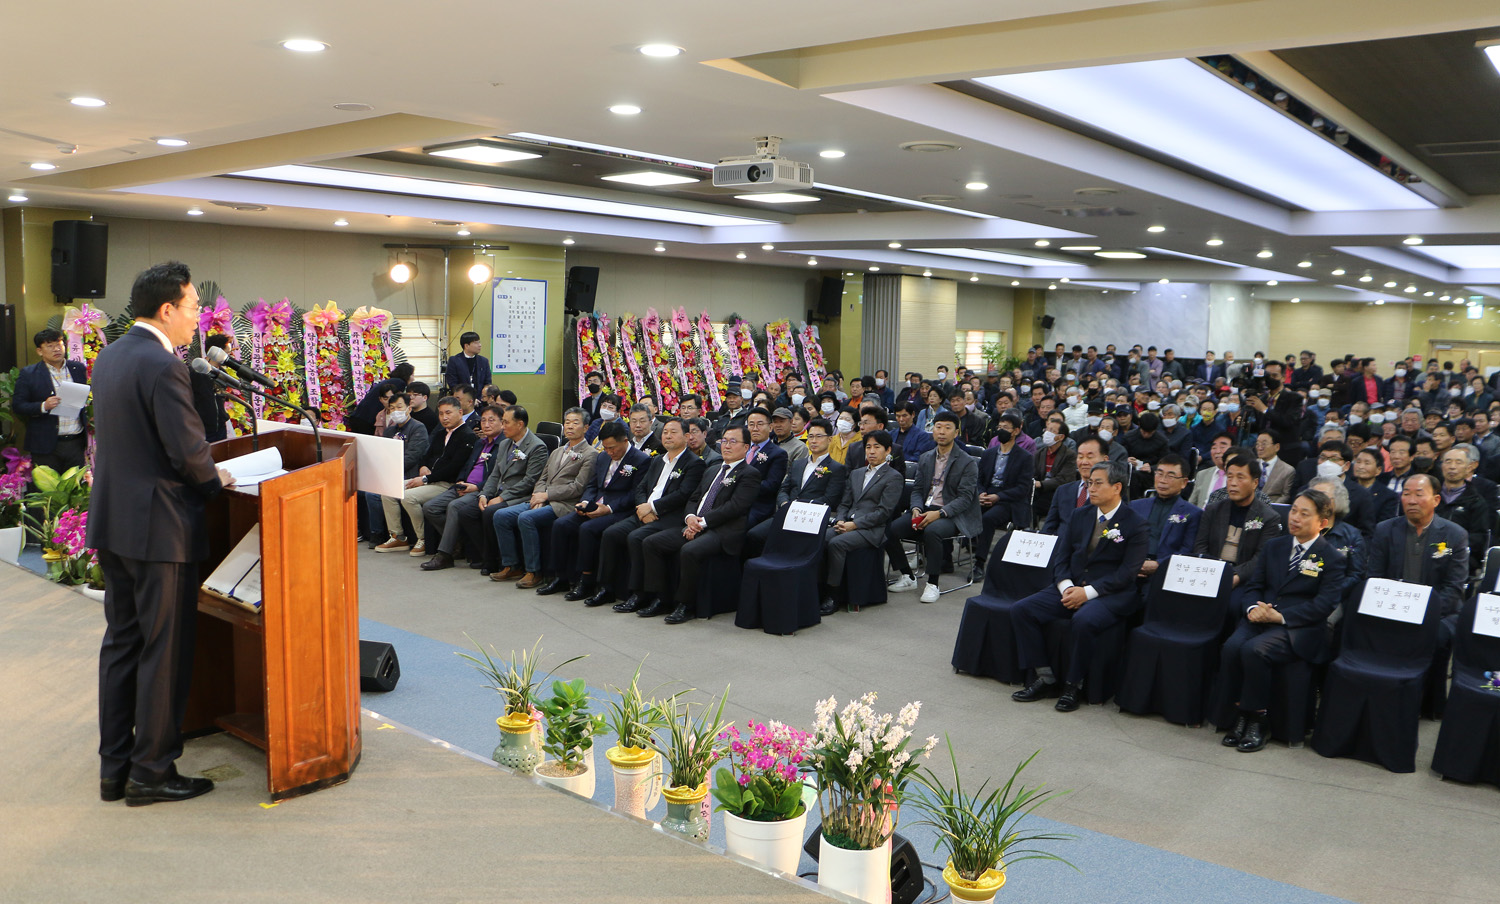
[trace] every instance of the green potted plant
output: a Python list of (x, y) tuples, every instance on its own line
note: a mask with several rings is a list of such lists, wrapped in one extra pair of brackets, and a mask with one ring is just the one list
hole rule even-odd
[(652, 747), (652, 738), (667, 724), (656, 699), (647, 697), (638, 686), (644, 659), (626, 688), (612, 687), (618, 697), (607, 705), (606, 723), (618, 742), (604, 752), (614, 772), (615, 809), (630, 815), (643, 818), (646, 810), (654, 808), (661, 789), (661, 772), (656, 767), (658, 755)]
[(25, 540), (24, 507), (28, 480), (25, 474), (18, 472), (2, 472), (0, 476), (0, 561), (18, 564), (19, 556)]
[(723, 755), (725, 748), (719, 737), (727, 726), (722, 717), (728, 689), (719, 697), (716, 709), (713, 700), (698, 707), (698, 715), (693, 717), (693, 704), (673, 698), (658, 702), (657, 709), (666, 726), (666, 738), (655, 734), (649, 742), (662, 758), (665, 788), (662, 793), (667, 801), (667, 816), (661, 823), (662, 829), (700, 841), (707, 841), (709, 828), (703, 804), (708, 794), (707, 778), (712, 767)]
[(67, 555), (58, 548), (55, 539), (58, 518), (66, 511), (87, 511), (90, 492), (87, 470), (80, 468), (71, 468), (61, 474), (49, 466), (37, 466), (32, 469), (31, 480), (36, 489), (24, 498), (26, 527), (44, 548), (44, 558), (49, 562), (49, 571)]
[[(493, 646), (487, 651), (476, 643), (479, 656), (463, 652), (457, 653), (491, 682), (485, 686), (497, 691), (505, 699), (505, 713), (496, 720), (501, 733), (500, 743), (492, 754), (493, 761), (526, 775), (531, 775), (541, 759), (541, 749), (537, 731), (541, 716), (536, 704), (537, 690), (551, 674), (550, 670), (540, 678), (535, 677), (541, 656), (540, 636), (530, 651), (512, 652), (510, 661), (502, 665), (495, 660)], [(566, 665), (586, 657), (576, 656), (558, 665)]]
[(915, 778), (920, 787), (911, 803), (927, 817), (915, 824), (932, 827), (938, 835), (934, 849), (945, 848), (949, 858), (942, 875), (954, 899), (967, 902), (991, 902), (1005, 882), (1007, 868), (1025, 860), (1053, 860), (1077, 867), (1055, 854), (1027, 845), (1073, 839), (1071, 835), (1040, 832), (1023, 833), (1016, 824), (1042, 804), (1062, 793), (1018, 784), (1021, 773), (1037, 757), (1038, 751), (1019, 764), (1005, 783), (986, 794), (988, 779), (971, 795), (964, 792), (951, 740), (947, 743), (954, 775), (950, 784), (929, 769), (923, 769)]
[(805, 834), (807, 807), (803, 799), (804, 786), (799, 776), (799, 767), (811, 750), (811, 735), (778, 722), (759, 723), (749, 720), (744, 735), (734, 726), (727, 727), (719, 739), (729, 744), (729, 765), (715, 770), (713, 794), (725, 816), (725, 850), (784, 874), (795, 874)]
[(592, 798), (595, 784), (592, 749), (595, 735), (604, 730), (604, 716), (589, 713), (590, 700), (584, 679), (577, 678), (567, 682), (557, 679), (552, 682), (552, 697), (537, 702), (537, 707), (544, 717), (542, 752), (551, 758), (536, 767), (535, 773), (539, 778), (586, 798)]

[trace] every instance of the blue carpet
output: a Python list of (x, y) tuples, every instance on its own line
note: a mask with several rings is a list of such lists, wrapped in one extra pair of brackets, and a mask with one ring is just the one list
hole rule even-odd
[[(1118, 838), (1032, 815), (1027, 825), (1041, 831), (1069, 833), (1077, 839), (1057, 846), (1057, 852), (1079, 866), (1082, 874), (1058, 863), (1028, 862), (1014, 870), (1003, 892), (1004, 899), (1035, 904), (1128, 901), (1134, 904), (1181, 904), (1212, 899), (1217, 904), (1259, 904), (1268, 900), (1284, 904), (1337, 904), (1341, 899)], [(389, 693), (366, 695), (363, 705), (381, 715), (476, 754), (488, 755), (499, 741), (493, 717), (477, 718), (479, 712), (496, 716), (504, 712), (497, 693), (484, 687), (480, 675), (457, 654), (459, 648), (373, 621), (361, 619), (361, 638), (391, 643), (397, 648), (402, 674), (397, 689)], [(945, 893), (941, 880), (941, 855), (933, 850), (935, 835), (928, 828), (904, 824), (897, 831), (911, 840), (927, 867), (926, 877)], [(614, 741), (603, 737), (596, 744), (596, 802), (607, 806), (613, 802), (612, 772), (602, 754)], [(710, 843), (724, 846), (722, 814), (714, 814)], [(816, 864), (804, 854), (799, 873), (815, 872)], [(614, 695), (590, 688), (600, 707)], [(646, 815), (654, 820), (663, 817), (666, 805), (660, 804)], [(809, 815), (809, 833), (817, 826), (816, 810)]]

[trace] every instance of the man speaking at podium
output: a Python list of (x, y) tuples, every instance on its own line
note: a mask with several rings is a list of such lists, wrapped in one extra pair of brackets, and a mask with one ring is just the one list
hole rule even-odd
[(87, 545), (97, 550), (106, 585), (105, 610), (107, 624), (100, 655), (101, 798), (107, 802), (124, 798), (129, 806), (190, 799), (213, 789), (211, 780), (179, 775), (174, 764), (182, 752), (181, 725), (189, 691), (199, 582), (197, 563), (208, 555), (204, 514), (206, 500), (232, 481), (228, 473), (216, 468), (193, 403), (188, 366), (173, 350), (190, 342), (198, 324), (199, 298), (186, 265), (174, 262), (152, 266), (137, 277), (129, 298), (136, 325), (98, 355), (93, 375), (96, 445)]

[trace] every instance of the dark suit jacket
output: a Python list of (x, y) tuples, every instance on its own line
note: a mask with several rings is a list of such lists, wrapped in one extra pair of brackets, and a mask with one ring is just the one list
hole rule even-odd
[[(701, 481), (705, 466), (704, 462), (690, 450), (685, 449), (675, 464), (673, 474), (668, 480), (661, 495), (653, 505), (659, 519), (673, 518), (680, 515), (690, 495)], [(654, 489), (667, 460), (664, 454), (652, 458), (643, 478), (637, 486), (634, 501), (636, 506), (646, 503)]]
[(406, 383), (402, 380), (393, 377), (375, 383), (366, 393), (350, 413), (351, 417), (358, 418), (373, 424), (381, 408), (380, 397), (387, 389), (399, 393), (406, 391)]
[(598, 412), (602, 402), (605, 392), (601, 390), (598, 394), (589, 394), (585, 393), (580, 399), (579, 406), (585, 410), (586, 414), (585, 421), (591, 423), (598, 419)]
[(480, 390), (491, 381), (491, 369), (489, 360), (480, 354), (468, 360), (461, 352), (448, 358), (444, 374), (444, 382), (450, 388), (462, 385), (468, 385), (472, 387), (476, 398), (480, 398)]
[[(1100, 510), (1091, 504), (1075, 510), (1055, 545), (1051, 564), (1053, 584), (1068, 580), (1075, 585), (1093, 587), (1098, 593), (1098, 597), (1110, 611), (1122, 611), (1132, 606), (1137, 598), (1134, 592), (1135, 579), (1147, 557), (1149, 533), (1147, 522), (1122, 502), (1108, 522), (1099, 525)], [(1107, 537), (1100, 539), (1091, 553), (1088, 546), (1095, 533), (1118, 531), (1118, 539)]]
[(612, 477), (606, 480), (612, 461), (609, 455), (601, 453), (594, 459), (592, 473), (583, 493), (581, 501), (586, 503), (600, 501), (614, 512), (629, 512), (637, 489), (645, 477), (652, 461), (651, 455), (636, 449), (630, 449), (625, 454)]
[[(950, 460), (944, 473), (942, 515), (954, 521), (960, 532), (965, 536), (977, 537), (982, 529), (978, 497), (978, 476), (977, 461), (955, 442), (950, 451)], [(931, 494), (938, 450), (935, 448), (923, 454), (917, 465), (914, 484), (910, 494), (910, 508), (922, 510)]]
[(1386, 485), (1381, 479), (1377, 478), (1371, 488), (1365, 488), (1371, 495), (1373, 503), (1374, 520), (1376, 525), (1400, 514), (1399, 496)]
[[(1052, 498), (1042, 529), (1043, 534), (1058, 534), (1070, 519), (1077, 506), (1077, 501), (1081, 480), (1075, 480), (1057, 488)], [(1089, 504), (1085, 498), (1085, 506)]]
[[(1364, 375), (1360, 374), (1349, 383), (1346, 402), (1350, 404), (1361, 401), (1373, 404), (1381, 398), (1369, 398)], [(1384, 391), (1385, 380), (1378, 376), (1374, 376), (1376, 387), (1376, 395), (1379, 396)]]
[[(213, 442), (227, 438), (228, 417), (224, 404), (215, 397), (219, 387), (209, 375), (190, 372), (190, 383), (193, 395), (193, 403), (202, 423), (207, 441)], [(28, 441), (30, 431), (28, 427)]]
[[(706, 523), (706, 529), (714, 530), (721, 539), (725, 553), (738, 555), (742, 547), (744, 535), (748, 529), (747, 517), (759, 493), (761, 475), (756, 469), (741, 462), (725, 478), (716, 496), (712, 507), (702, 515)], [(681, 516), (674, 520), (674, 524), (683, 524), (688, 513), (695, 513), (721, 468), (705, 469), (702, 479), (690, 498)]]
[[(26, 425), (24, 447), (28, 452), (48, 454), (56, 450), (58, 423), (58, 416), (42, 410), (43, 403), (55, 393), (50, 373), (45, 362), (39, 361), (20, 370), (13, 393), (12, 410), (25, 419)], [(89, 383), (87, 369), (83, 363), (69, 360), (63, 363), (73, 382), (83, 384)], [(79, 416), (86, 419), (86, 413)]]
[[(463, 481), (478, 463), (486, 442), (482, 437), (476, 436), (468, 451), (464, 462), (459, 468), (454, 478), (454, 482)], [(484, 469), (478, 486), (482, 488), (493, 470), (497, 458), (494, 453), (506, 438), (502, 435), (496, 438), (496, 445), (484, 462)]]
[(1437, 508), (1437, 516), (1455, 524), (1467, 532), (1471, 566), (1477, 567), (1482, 561), (1487, 533), (1494, 529), (1496, 513), (1474, 486), (1468, 485), (1452, 503), (1440, 502)]
[[(659, 455), (665, 451), (665, 449), (660, 440), (658, 434), (654, 433), (648, 435), (638, 449), (647, 455)], [(632, 448), (636, 447), (635, 437), (632, 434), (629, 438)]]
[(1206, 363), (1198, 365), (1195, 371), (1196, 378), (1201, 382), (1212, 383), (1216, 378), (1225, 376), (1224, 366), (1218, 362), (1211, 364)]
[[(428, 483), (454, 483), (468, 472), (463, 466), (469, 458), (476, 439), (475, 435), (467, 425), (461, 423), (450, 437), (440, 423), (437, 428), (429, 431), (428, 453), (423, 464), (429, 468)], [(472, 469), (473, 464), (469, 464), (467, 468)]]
[(1327, 539), (1319, 536), (1304, 554), (1303, 563), (1322, 563), (1318, 575), (1307, 575), (1301, 567), (1296, 572), (1289, 569), (1293, 538), (1287, 534), (1268, 539), (1260, 550), (1255, 569), (1236, 595), (1242, 614), (1258, 600), (1271, 604), (1284, 618), (1293, 650), (1305, 661), (1316, 662), (1322, 658), (1328, 639), (1327, 619), (1340, 602), (1347, 561)]
[(755, 453), (753, 459), (747, 457), (747, 463), (762, 476), (757, 498), (748, 515), (748, 526), (753, 526), (760, 521), (766, 519), (775, 511), (778, 493), (786, 476), (789, 463), (789, 457), (784, 449), (777, 445), (773, 438), (767, 441), (761, 449)]
[[(1458, 611), (1463, 602), (1463, 591), (1468, 571), (1468, 536), (1463, 527), (1441, 517), (1434, 517), (1423, 538), (1424, 554), (1419, 583), (1433, 588), (1428, 606), (1440, 606), (1443, 615), (1450, 615)], [(1404, 580), (1406, 535), (1409, 527), (1405, 517), (1386, 521), (1378, 525), (1368, 547), (1368, 576), (1398, 580)], [(1452, 552), (1437, 556), (1439, 543)]]
[[(1203, 510), (1193, 505), (1180, 494), (1171, 508), (1158, 540), (1154, 560), (1165, 563), (1174, 555), (1192, 555), (1196, 537)], [(1147, 522), (1148, 546), (1149, 551), (1149, 514), (1156, 502), (1154, 496), (1129, 502), (1130, 509)]]
[[(1285, 533), (1283, 518), (1258, 495), (1252, 498), (1246, 516), (1246, 525), (1260, 520), (1260, 528), (1242, 530), (1237, 559), (1234, 569), (1242, 584), (1252, 576), (1257, 565), (1259, 553), (1268, 539)], [(1226, 497), (1207, 504), (1201, 519), (1193, 548), (1195, 557), (1220, 558), (1227, 533), (1233, 501)]]
[(855, 532), (865, 537), (871, 546), (878, 546), (883, 540), (887, 526), (901, 509), (905, 493), (904, 479), (887, 465), (879, 469), (866, 487), (868, 468), (858, 468), (849, 474), (835, 517), (835, 521), (852, 521), (855, 525)]
[(829, 457), (825, 456), (812, 476), (803, 483), (803, 477), (811, 463), (811, 458), (802, 459), (788, 468), (777, 498), (778, 508), (793, 501), (800, 501), (829, 505), (829, 516), (834, 515), (843, 498), (849, 472), (848, 468)]
[(996, 494), (1000, 500), (994, 505), (1009, 509), (1011, 522), (1024, 528), (1031, 524), (1032, 516), (1031, 504), (1034, 461), (1031, 456), (1015, 444), (1010, 455), (1001, 481), (997, 484), (993, 481), (994, 472), (999, 455), (999, 446), (987, 448), (981, 457), (978, 467), (978, 492), (982, 494)]
[(903, 432), (898, 429), (891, 433), (897, 448), (905, 461), (917, 461), (923, 453), (935, 447), (935, 441), (929, 433), (916, 427), (915, 421), (913, 427)]
[(209, 555), (204, 510), (206, 501), (222, 487), (193, 404), (187, 365), (143, 326), (138, 325), (101, 351), (94, 368), (97, 440), (87, 542), (91, 548), (107, 550), (125, 558), (159, 562), (195, 562)]

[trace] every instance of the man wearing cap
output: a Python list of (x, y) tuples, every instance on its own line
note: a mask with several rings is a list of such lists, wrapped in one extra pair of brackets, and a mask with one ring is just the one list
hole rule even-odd
[(792, 410), (786, 407), (778, 407), (772, 413), (772, 431), (774, 443), (784, 450), (789, 457), (789, 468), (794, 469), (798, 463), (810, 457), (807, 445), (794, 434), (792, 427)]

